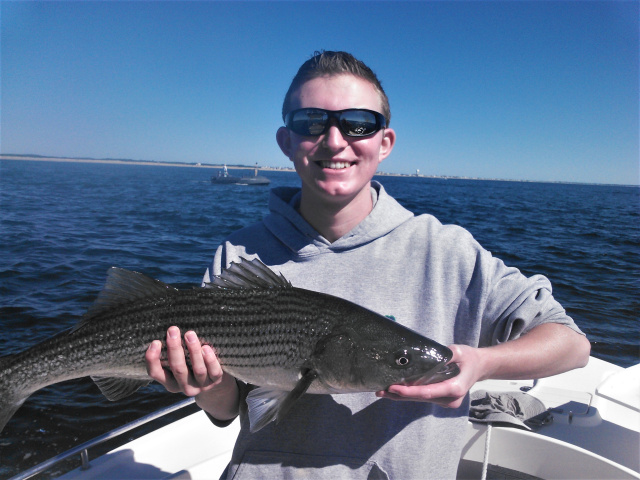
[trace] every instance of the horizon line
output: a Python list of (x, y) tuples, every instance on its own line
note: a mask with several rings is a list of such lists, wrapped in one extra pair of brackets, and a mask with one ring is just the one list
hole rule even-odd
[[(53, 161), (79, 163), (124, 164), (156, 166), (190, 167), (201, 168), (221, 168), (225, 166), (237, 169), (256, 169), (270, 171), (284, 171), (295, 172), (294, 168), (286, 167), (259, 166), (257, 162), (253, 165), (218, 163), (186, 162), (168, 162), (152, 160), (142, 160), (115, 158), (66, 157), (32, 154), (12, 154), (4, 153), (0, 155), (0, 160), (35, 161)], [(627, 184), (584, 182), (561, 180), (538, 180), (494, 178), (441, 175), (412, 174), (376, 171), (376, 176), (389, 176), (415, 178), (426, 178), (460, 180), (493, 181), (535, 183), (607, 186), (640, 187), (640, 184)]]

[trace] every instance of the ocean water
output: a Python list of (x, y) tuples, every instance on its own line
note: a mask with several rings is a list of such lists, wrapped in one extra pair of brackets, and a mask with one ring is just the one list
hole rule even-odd
[[(200, 283), (205, 268), (219, 242), (232, 231), (262, 218), (267, 212), (268, 187), (212, 185), (209, 180), (215, 169), (51, 162), (0, 161), (0, 356), (17, 352), (74, 325), (102, 289), (107, 269), (113, 265), (139, 271), (182, 288)], [(640, 269), (640, 191), (638, 187), (431, 179), (411, 177), (378, 177), (388, 191), (414, 213), (432, 213), (443, 222), (465, 226), (486, 249), (529, 275), (541, 272), (552, 280), (555, 295), (592, 341), (592, 355), (625, 367), (639, 361)], [(8, 477), (73, 446), (180, 399), (153, 385), (126, 399), (114, 403), (106, 401), (89, 379), (81, 379), (45, 388), (28, 399), (0, 435), (0, 479)], [(299, 184), (296, 174), (291, 172), (265, 172), (274, 186)]]

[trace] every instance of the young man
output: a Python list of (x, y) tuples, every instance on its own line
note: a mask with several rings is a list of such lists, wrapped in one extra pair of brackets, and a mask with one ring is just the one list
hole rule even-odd
[[(451, 348), (461, 374), (444, 382), (423, 386), (394, 386), (377, 394), (304, 395), (278, 425), (273, 423), (251, 435), (246, 415), (242, 412), (242, 427), (227, 474), (228, 478), (257, 478), (321, 476), (325, 478), (455, 478), (466, 426), (469, 403), (467, 394), (473, 383), (486, 378), (509, 379), (538, 378), (586, 365), (591, 345), (552, 296), (549, 281), (541, 276), (527, 277), (493, 257), (459, 226), (444, 226), (429, 214), (416, 217), (397, 203), (373, 178), (378, 165), (391, 153), (397, 137), (389, 125), (389, 102), (373, 71), (345, 52), (322, 52), (303, 64), (284, 99), (283, 112), (284, 123), (275, 136), (281, 149), (293, 163), (302, 182), (301, 189), (277, 188), (271, 193), (269, 214), (263, 221), (233, 234), (219, 247), (203, 281), (207, 281), (237, 259), (258, 257), (274, 271), (282, 273), (293, 285), (342, 297), (394, 319)], [(223, 373), (212, 349), (200, 344), (194, 332), (184, 334), (193, 365), (192, 372), (187, 368), (179, 330), (173, 326), (166, 336), (170, 370), (160, 366), (160, 341), (154, 341), (147, 352), (148, 373), (170, 391), (195, 396), (198, 404), (220, 425), (238, 415), (248, 387)]]

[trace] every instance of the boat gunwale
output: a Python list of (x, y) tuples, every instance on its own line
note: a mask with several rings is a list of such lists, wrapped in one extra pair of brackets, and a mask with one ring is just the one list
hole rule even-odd
[(90, 462), (88, 454), (88, 450), (97, 446), (107, 441), (120, 436), (134, 429), (156, 420), (176, 411), (183, 409), (195, 403), (195, 397), (189, 397), (171, 405), (162, 408), (94, 438), (44, 461), (14, 476), (9, 478), (9, 480), (26, 480), (49, 469), (62, 462), (77, 455), (81, 455), (81, 469), (85, 470), (90, 468)]

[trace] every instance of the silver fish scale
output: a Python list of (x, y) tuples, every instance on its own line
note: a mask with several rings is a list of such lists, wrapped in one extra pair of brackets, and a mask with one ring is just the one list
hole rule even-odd
[(183, 333), (189, 330), (195, 331), (203, 343), (210, 344), (216, 351), (223, 366), (236, 369), (252, 369), (299, 366), (311, 355), (318, 338), (328, 330), (338, 313), (331, 314), (330, 303), (324, 298), (291, 288), (245, 289), (204, 289), (169, 291), (166, 295), (137, 300), (97, 315), (72, 334), (73, 346), (66, 345), (66, 355), (74, 355), (70, 350), (91, 351), (94, 358), (110, 358), (111, 364), (130, 364), (134, 360), (139, 364), (144, 361), (144, 351), (153, 339), (164, 339), (168, 326), (177, 325)]
[(203, 320), (201, 336), (204, 342), (209, 343), (216, 349), (222, 365), (236, 370), (240, 368), (253, 370), (263, 368), (300, 366), (312, 353), (319, 337), (325, 333), (330, 325), (329, 317), (320, 305), (314, 305), (310, 299), (291, 289), (276, 288), (270, 289), (243, 290), (224, 292), (224, 305), (219, 306), (221, 311), (220, 320), (213, 325), (207, 320)]

